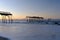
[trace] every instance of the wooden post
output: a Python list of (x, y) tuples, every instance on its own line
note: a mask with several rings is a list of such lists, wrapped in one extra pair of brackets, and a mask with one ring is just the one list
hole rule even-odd
[(9, 23), (12, 23), (13, 19), (12, 21), (12, 15), (9, 15), (8, 17), (7, 15)]

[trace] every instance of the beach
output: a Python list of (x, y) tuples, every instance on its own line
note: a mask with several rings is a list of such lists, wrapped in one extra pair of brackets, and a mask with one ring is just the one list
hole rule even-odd
[(8, 24), (2, 23), (0, 23), (0, 36), (6, 37), (10, 39), (11, 40), (60, 40), (60, 26), (58, 25), (54, 25), (42, 24), (20, 24), (22, 23), (17, 24), (11, 23), (13, 24), (6, 23)]

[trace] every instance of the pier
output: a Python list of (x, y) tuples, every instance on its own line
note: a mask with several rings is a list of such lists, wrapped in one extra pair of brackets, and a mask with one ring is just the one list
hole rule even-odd
[(27, 22), (42, 22), (44, 18), (43, 17), (35, 16), (26, 16), (27, 20)]
[(12, 21), (12, 14), (9, 12), (4, 12), (0, 11), (0, 15), (2, 16), (2, 22), (5, 23), (9, 22), (10, 24)]

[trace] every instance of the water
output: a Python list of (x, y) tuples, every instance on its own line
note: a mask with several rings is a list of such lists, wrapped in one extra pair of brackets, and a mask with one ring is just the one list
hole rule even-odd
[(0, 23), (0, 36), (6, 37), (10, 39), (11, 40), (60, 40), (60, 26), (58, 25), (54, 25), (42, 24), (13, 24), (15, 23), (10, 24)]

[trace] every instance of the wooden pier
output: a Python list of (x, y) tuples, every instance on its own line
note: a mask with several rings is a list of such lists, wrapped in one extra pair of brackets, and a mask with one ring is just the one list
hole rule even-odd
[(43, 17), (35, 16), (26, 16), (27, 20), (27, 22), (42, 22), (44, 18)]
[(2, 22), (5, 23), (9, 22), (10, 24), (12, 21), (12, 14), (9, 12), (4, 12), (0, 11), (0, 15), (2, 16)]

